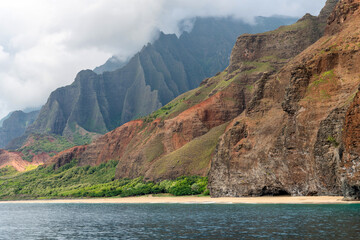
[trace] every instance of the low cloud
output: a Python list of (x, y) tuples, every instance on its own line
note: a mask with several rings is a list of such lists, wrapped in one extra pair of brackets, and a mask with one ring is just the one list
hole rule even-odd
[(274, 15), (301, 16), (308, 12), (316, 15), (324, 4), (325, 0), (318, 1), (308, 0), (270, 0), (173, 0), (79, 0), (75, 1), (65, 0), (60, 1), (38, 0), (3, 0), (0, 4), (0, 118), (6, 115), (9, 111), (43, 105), (51, 92), (58, 87), (70, 84), (79, 70), (84, 69), (91, 69), (103, 63), (115, 53), (124, 60), (139, 50), (145, 44), (155, 38), (159, 30), (168, 33), (180, 33), (179, 22), (195, 16), (231, 16), (244, 19), (251, 22), (254, 16), (269, 16)]

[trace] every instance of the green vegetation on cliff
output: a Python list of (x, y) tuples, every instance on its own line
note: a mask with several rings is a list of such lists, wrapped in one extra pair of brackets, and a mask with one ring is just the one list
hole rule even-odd
[(155, 167), (156, 171), (155, 174), (161, 176), (171, 166), (181, 168), (186, 168), (187, 171), (205, 169), (210, 163), (212, 154), (214, 153), (219, 137), (224, 133), (227, 123), (218, 126), (213, 128), (207, 133), (201, 136), (186, 144), (182, 147), (176, 150), (169, 154), (162, 157), (156, 162)]
[(8, 167), (0, 170), (0, 199), (29, 199), (52, 198), (67, 198), (90, 197), (106, 197), (119, 196), (124, 197), (148, 194), (169, 193), (178, 196), (185, 195), (208, 194), (206, 177), (181, 177), (175, 180), (166, 180), (157, 183), (151, 182), (147, 182), (141, 177), (134, 179), (124, 179), (114, 180), (115, 171), (117, 164), (116, 160), (103, 163), (98, 166), (88, 166), (78, 167), (76, 161), (71, 162), (57, 169), (53, 166), (43, 167), (41, 166), (34, 170), (22, 173), (18, 173), (12, 168)]
[(76, 134), (73, 141), (71, 141), (64, 137), (58, 135), (52, 134), (32, 134), (28, 139), (28, 143), (24, 145), (24, 146), (17, 150), (22, 153), (22, 158), (27, 161), (31, 162), (34, 155), (45, 154), (43, 153), (53, 156), (58, 153), (65, 150), (78, 145), (83, 145), (91, 143), (91, 138), (87, 135), (83, 136)]
[(204, 80), (198, 88), (194, 89), (183, 94), (173, 100), (166, 105), (147, 116), (141, 118), (147, 123), (151, 122), (157, 118), (166, 119), (174, 118), (175, 117), (184, 111), (201, 102), (202, 102), (217, 93), (227, 88), (232, 83), (239, 83), (242, 77), (253, 75), (269, 71), (273, 71), (272, 61), (283, 62), (287, 60), (281, 59), (275, 59), (275, 57), (270, 56), (262, 58), (261, 61), (243, 62), (244, 67), (249, 70), (242, 71), (238, 71), (234, 73), (230, 74), (227, 70), (220, 72), (213, 77)]

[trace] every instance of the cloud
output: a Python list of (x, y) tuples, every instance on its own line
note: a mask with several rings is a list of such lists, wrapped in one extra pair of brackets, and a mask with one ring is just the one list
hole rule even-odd
[(70, 84), (79, 70), (84, 69), (91, 69), (103, 63), (114, 54), (124, 59), (132, 55), (148, 42), (154, 39), (159, 30), (169, 33), (181, 33), (178, 24), (182, 20), (196, 16), (231, 16), (251, 21), (254, 16), (267, 16), (276, 15), (301, 16), (308, 12), (316, 15), (324, 4), (325, 0), (318, 1), (306, 0), (199, 0), (81, 0), (73, 1), (69, 0), (0, 0), (0, 118), (6, 115), (9, 111), (29, 107), (39, 106), (45, 103), (50, 93), (58, 87)]

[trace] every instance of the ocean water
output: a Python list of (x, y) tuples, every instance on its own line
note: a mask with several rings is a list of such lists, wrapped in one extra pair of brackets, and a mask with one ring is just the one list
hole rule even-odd
[(360, 205), (356, 204), (350, 205), (274, 205), (206, 204), (57, 204), (53, 203), (45, 204), (36, 203), (32, 204), (24, 204), (0, 203), (0, 239), (141, 239), (360, 239)]

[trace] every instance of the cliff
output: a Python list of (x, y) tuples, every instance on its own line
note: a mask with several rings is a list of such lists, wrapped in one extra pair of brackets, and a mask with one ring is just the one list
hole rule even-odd
[[(244, 112), (256, 108), (263, 95), (260, 90), (272, 75), (277, 72), (297, 54), (314, 42), (323, 32), (325, 27), (317, 17), (307, 15), (293, 25), (262, 34), (252, 35), (244, 35), (238, 38), (236, 45), (231, 54), (231, 62), (229, 67), (215, 76), (204, 80), (197, 89), (184, 93), (163, 107), (146, 117), (125, 124), (100, 138), (89, 145), (82, 147), (81, 151), (77, 148), (56, 155), (49, 164), (54, 163), (57, 167), (69, 162), (73, 159), (77, 159), (79, 165), (95, 165), (112, 160), (119, 160), (116, 172), (116, 178), (132, 178), (143, 176), (149, 180), (171, 179), (184, 175), (200, 175), (205, 176), (209, 173), (211, 160), (214, 155), (220, 136), (229, 132), (229, 122)], [(279, 46), (279, 42), (285, 42), (287, 47), (284, 49)], [(241, 129), (242, 122), (232, 122)], [(291, 43), (295, 42), (296, 46), (291, 47)], [(236, 137), (230, 134), (231, 138)], [(245, 50), (242, 46), (247, 46)]]
[(9, 143), (9, 142), (15, 138), (19, 137), (25, 133), (25, 129), (34, 122), (37, 117), (39, 113), (39, 111), (34, 111), (29, 113), (25, 113), (22, 111), (15, 111), (10, 114), (3, 122), (1, 127), (0, 128), (0, 148), (2, 148), (6, 147)]
[(209, 179), (212, 196), (307, 195), (344, 195), (350, 198), (359, 198), (359, 191), (357, 165), (358, 147), (357, 132), (357, 113), (360, 60), (359, 26), (360, 20), (359, 1), (347, 0), (338, 3), (328, 19), (325, 35), (314, 44), (292, 60), (278, 72), (271, 76), (256, 91), (261, 93), (253, 109), (244, 112), (234, 119), (218, 144), (212, 163)]

